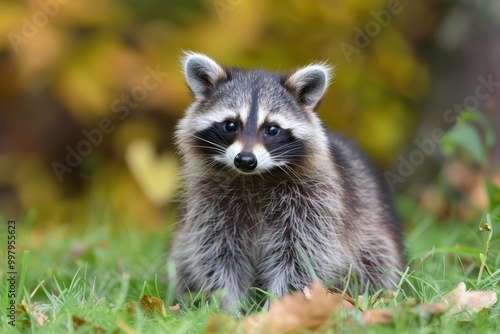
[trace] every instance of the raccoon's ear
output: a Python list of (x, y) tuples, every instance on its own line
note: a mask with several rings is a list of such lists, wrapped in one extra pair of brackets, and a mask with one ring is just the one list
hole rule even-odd
[(196, 99), (200, 99), (220, 81), (228, 78), (227, 70), (225, 69), (210, 58), (200, 53), (186, 52), (185, 53), (182, 59), (183, 70), (187, 83), (194, 95)]
[(313, 64), (297, 70), (285, 76), (284, 84), (296, 97), (299, 102), (306, 107), (314, 109), (318, 104), (323, 96), (326, 89), (333, 74), (333, 68), (323, 63), (318, 64)]

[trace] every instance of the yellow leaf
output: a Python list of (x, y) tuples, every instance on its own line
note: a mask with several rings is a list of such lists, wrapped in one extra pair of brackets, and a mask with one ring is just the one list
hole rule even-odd
[(138, 305), (142, 310), (144, 310), (147, 316), (152, 317), (157, 313), (162, 315), (166, 318), (166, 310), (164, 304), (162, 300), (156, 297), (151, 297), (146, 294), (144, 294), (139, 303), (132, 301), (126, 304), (125, 309), (131, 313)]
[(160, 299), (156, 297), (151, 297), (145, 294), (141, 299), (139, 303), (149, 316), (152, 316), (157, 312), (161, 314), (165, 317), (166, 316), (166, 312), (163, 300)]
[(143, 191), (154, 204), (161, 205), (166, 204), (176, 190), (176, 183), (177, 161), (172, 154), (164, 154), (160, 156), (156, 155), (154, 145), (149, 141), (141, 139), (132, 142), (127, 148), (125, 157), (127, 164), (135, 179)]

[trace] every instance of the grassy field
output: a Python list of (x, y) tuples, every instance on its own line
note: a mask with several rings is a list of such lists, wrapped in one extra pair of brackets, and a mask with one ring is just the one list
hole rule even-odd
[[(16, 327), (11, 326), (5, 311), (9, 304), (8, 292), (9, 286), (4, 274), (0, 283), (2, 307), (0, 328), (2, 333), (198, 333), (229, 333), (243, 331), (242, 321), (226, 317), (217, 307), (217, 302), (208, 302), (203, 299), (195, 306), (189, 301), (176, 299), (169, 277), (169, 269), (166, 260), (171, 232), (167, 221), (164, 229), (145, 229), (139, 222), (116, 222), (111, 213), (90, 215), (77, 225), (58, 225), (42, 228), (35, 226), (33, 213), (16, 220), (16, 269), (19, 273), (16, 283), (17, 304), (24, 300), (24, 306), (18, 310)], [(367, 308), (380, 308), (396, 311), (396, 305), (403, 306), (390, 324), (366, 326), (360, 322), (335, 321), (335, 325), (323, 327), (319, 332), (382, 333), (452, 333), (457, 332), (498, 333), (500, 329), (500, 304), (475, 314), (469, 321), (463, 321), (460, 316), (447, 313), (433, 316), (428, 313), (412, 314), (407, 304), (438, 303), (446, 293), (454, 289), (462, 280), (471, 290), (494, 290), (498, 293), (500, 254), (498, 236), (491, 240), (487, 263), (490, 273), (483, 272), (480, 284), (477, 279), (481, 262), (480, 253), (485, 253), (487, 233), (479, 231), (480, 215), (474, 221), (464, 222), (453, 219), (439, 221), (431, 215), (422, 213), (411, 200), (399, 198), (397, 202), (406, 224), (406, 242), (409, 267), (403, 289), (387, 304), (375, 301)], [(138, 302), (144, 294), (164, 300), (167, 315), (148, 316), (143, 308), (127, 306), (130, 301)], [(7, 230), (2, 232), (2, 259), (6, 258)], [(180, 302), (180, 310), (167, 309)]]

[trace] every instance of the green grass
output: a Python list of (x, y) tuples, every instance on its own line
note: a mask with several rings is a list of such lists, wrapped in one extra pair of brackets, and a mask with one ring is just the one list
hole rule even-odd
[[(207, 302), (202, 297), (198, 307), (186, 301), (178, 312), (167, 310), (167, 316), (148, 317), (140, 310), (127, 312), (125, 305), (130, 301), (139, 301), (144, 294), (161, 298), (167, 307), (177, 303), (166, 260), (171, 230), (165, 222), (165, 228), (149, 229), (136, 222), (116, 222), (111, 215), (96, 213), (76, 225), (59, 225), (49, 228), (40, 228), (35, 225), (33, 217), (29, 215), (17, 221), (17, 271), (21, 273), (17, 279), (18, 302), (23, 298), (36, 311), (48, 317), (43, 326), (38, 325), (35, 319), (24, 313), (18, 316), (17, 327), (9, 326), (4, 310), (7, 300), (5, 278), (0, 281), (0, 332), (5, 333), (125, 333), (129, 329), (139, 333), (205, 333), (210, 316), (222, 313), (215, 302)], [(402, 199), (397, 202), (407, 223), (406, 239), (409, 268), (403, 289), (393, 303), (400, 305), (417, 298), (423, 303), (436, 303), (447, 292), (454, 289), (460, 281), (465, 281), (468, 289), (485, 289), (498, 291), (500, 276), (500, 240), (498, 233), (493, 235), (487, 260), (488, 269), (494, 274), (483, 273), (482, 282), (476, 283), (481, 262), (479, 254), (484, 253), (487, 235), (478, 229), (481, 216), (471, 222), (461, 222), (453, 219), (439, 222), (431, 216), (422, 213), (411, 201)], [(424, 314), (419, 316), (403, 311), (391, 325), (370, 327), (356, 326), (337, 330), (352, 333), (453, 333), (457, 332), (496, 333), (500, 332), (500, 306), (498, 302), (492, 309), (480, 313), (468, 322), (461, 322), (452, 316), (445, 315), (431, 320)], [(6, 235), (3, 230), (0, 234), (0, 255), (5, 259)], [(234, 321), (221, 321), (220, 333), (230, 332)], [(377, 303), (372, 307), (381, 307)]]

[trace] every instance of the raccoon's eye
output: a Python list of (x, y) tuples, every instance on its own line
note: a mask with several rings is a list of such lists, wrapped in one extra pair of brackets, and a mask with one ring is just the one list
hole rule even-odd
[(272, 136), (277, 136), (280, 132), (281, 129), (278, 126), (272, 125), (268, 127), (266, 131), (266, 134)]
[(232, 121), (227, 121), (224, 125), (224, 127), (225, 131), (230, 132), (236, 132), (237, 128), (237, 126), (236, 122)]

